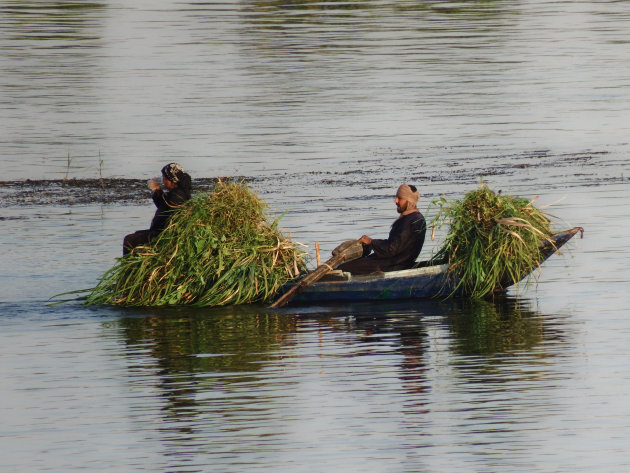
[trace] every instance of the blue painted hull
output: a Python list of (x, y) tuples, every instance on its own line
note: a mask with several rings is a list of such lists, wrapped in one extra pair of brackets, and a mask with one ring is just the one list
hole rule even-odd
[[(308, 286), (292, 300), (295, 302), (302, 303), (311, 303), (335, 301), (359, 301), (428, 298), (457, 294), (452, 294), (457, 282), (448, 277), (448, 265), (435, 265), (415, 269), (403, 270), (364, 276), (349, 276), (349, 280), (335, 281), (320, 281)], [(576, 227), (570, 230), (553, 235), (550, 240), (544, 244), (543, 248), (545, 259), (553, 254), (578, 232), (584, 231), (581, 227)], [(512, 284), (507, 284), (496, 291), (506, 290)]]
[(355, 301), (378, 300), (385, 300), (435, 297), (445, 290), (452, 289), (447, 280), (447, 265), (442, 265), (416, 269), (389, 272), (377, 275), (361, 276), (354, 276), (346, 281), (323, 281), (312, 284), (294, 298), (295, 302)]

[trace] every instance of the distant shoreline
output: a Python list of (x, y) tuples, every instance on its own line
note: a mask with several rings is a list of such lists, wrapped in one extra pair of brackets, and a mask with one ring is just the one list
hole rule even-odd
[[(147, 189), (147, 179), (115, 178), (103, 178), (77, 179), (71, 179), (33, 180), (29, 179), (24, 180), (0, 181), (0, 207), (60, 205), (113, 204), (128, 204), (149, 199), (152, 193)], [(193, 183), (193, 191), (207, 191), (212, 189), (219, 178), (194, 178)], [(250, 183), (256, 179), (240, 177), (236, 178), (232, 177), (232, 180), (238, 179)]]

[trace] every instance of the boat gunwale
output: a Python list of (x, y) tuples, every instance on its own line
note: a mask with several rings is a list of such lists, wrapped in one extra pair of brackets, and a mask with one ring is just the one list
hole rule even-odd
[(374, 273), (363, 275), (351, 275), (345, 272), (341, 273), (348, 279), (322, 280), (318, 281), (309, 286), (310, 287), (327, 284), (336, 283), (346, 284), (354, 282), (355, 283), (365, 283), (382, 280), (412, 278), (426, 276), (435, 276), (446, 272), (448, 268), (448, 264), (442, 264), (438, 265), (430, 265), (417, 268), (413, 268), (402, 270)]

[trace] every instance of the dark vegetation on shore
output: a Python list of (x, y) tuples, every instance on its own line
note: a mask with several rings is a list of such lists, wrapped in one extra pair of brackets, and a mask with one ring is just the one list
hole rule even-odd
[[(77, 204), (129, 204), (151, 199), (151, 193), (147, 188), (147, 179), (109, 178), (36, 180), (12, 181), (0, 181), (0, 207), (17, 206), (61, 205), (61, 206)], [(212, 190), (219, 178), (194, 178), (194, 190), (205, 192)], [(245, 182), (250, 182), (253, 180), (239, 177), (233, 179)]]
[[(522, 173), (524, 169), (535, 168), (540, 171), (548, 169), (547, 175), (553, 177), (554, 185), (569, 189), (575, 186), (597, 186), (611, 182), (630, 182), (630, 177), (604, 172), (609, 165), (617, 171), (618, 161), (604, 161), (607, 151), (564, 154), (555, 154), (544, 150), (509, 156), (491, 157), (474, 166), (466, 166), (459, 162), (448, 164), (439, 169), (417, 171), (416, 167), (408, 173), (408, 181), (426, 183), (429, 187), (433, 183), (451, 183), (455, 186), (464, 185), (469, 186), (478, 183), (480, 176), (511, 176)], [(147, 189), (147, 180), (130, 178), (67, 178), (72, 166), (72, 160), (69, 156), (65, 178), (38, 180), (29, 179), (0, 181), (0, 208), (16, 206), (56, 206), (99, 204), (128, 204), (141, 203), (150, 199), (151, 194)], [(232, 180), (249, 184), (265, 181), (277, 186), (279, 179), (306, 186), (322, 186), (367, 187), (382, 193), (391, 189), (391, 183), (376, 184), (384, 180), (382, 166), (387, 165), (379, 162), (375, 169), (365, 169), (374, 163), (367, 161), (360, 161), (357, 168), (352, 166), (344, 170), (321, 169), (316, 171), (285, 173), (266, 177), (252, 176), (230, 176)], [(218, 179), (223, 177), (203, 178), (193, 176), (193, 190), (205, 192), (212, 190)], [(580, 172), (574, 172), (577, 164)]]

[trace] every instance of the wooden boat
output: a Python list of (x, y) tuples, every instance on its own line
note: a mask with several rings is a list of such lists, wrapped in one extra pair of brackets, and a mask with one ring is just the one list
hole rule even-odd
[[(348, 273), (333, 270), (329, 275), (317, 282), (307, 287), (293, 299), (293, 303), (312, 303), (334, 301), (355, 301), (430, 298), (442, 295), (447, 296), (453, 292), (457, 284), (449, 277), (447, 264), (429, 265), (425, 262), (418, 264), (416, 268), (405, 270), (358, 276), (353, 276)], [(542, 245), (544, 261), (553, 254), (576, 234), (584, 232), (580, 226), (554, 234)], [(503, 292), (514, 283), (509, 283), (504, 286), (496, 288), (495, 292)]]

